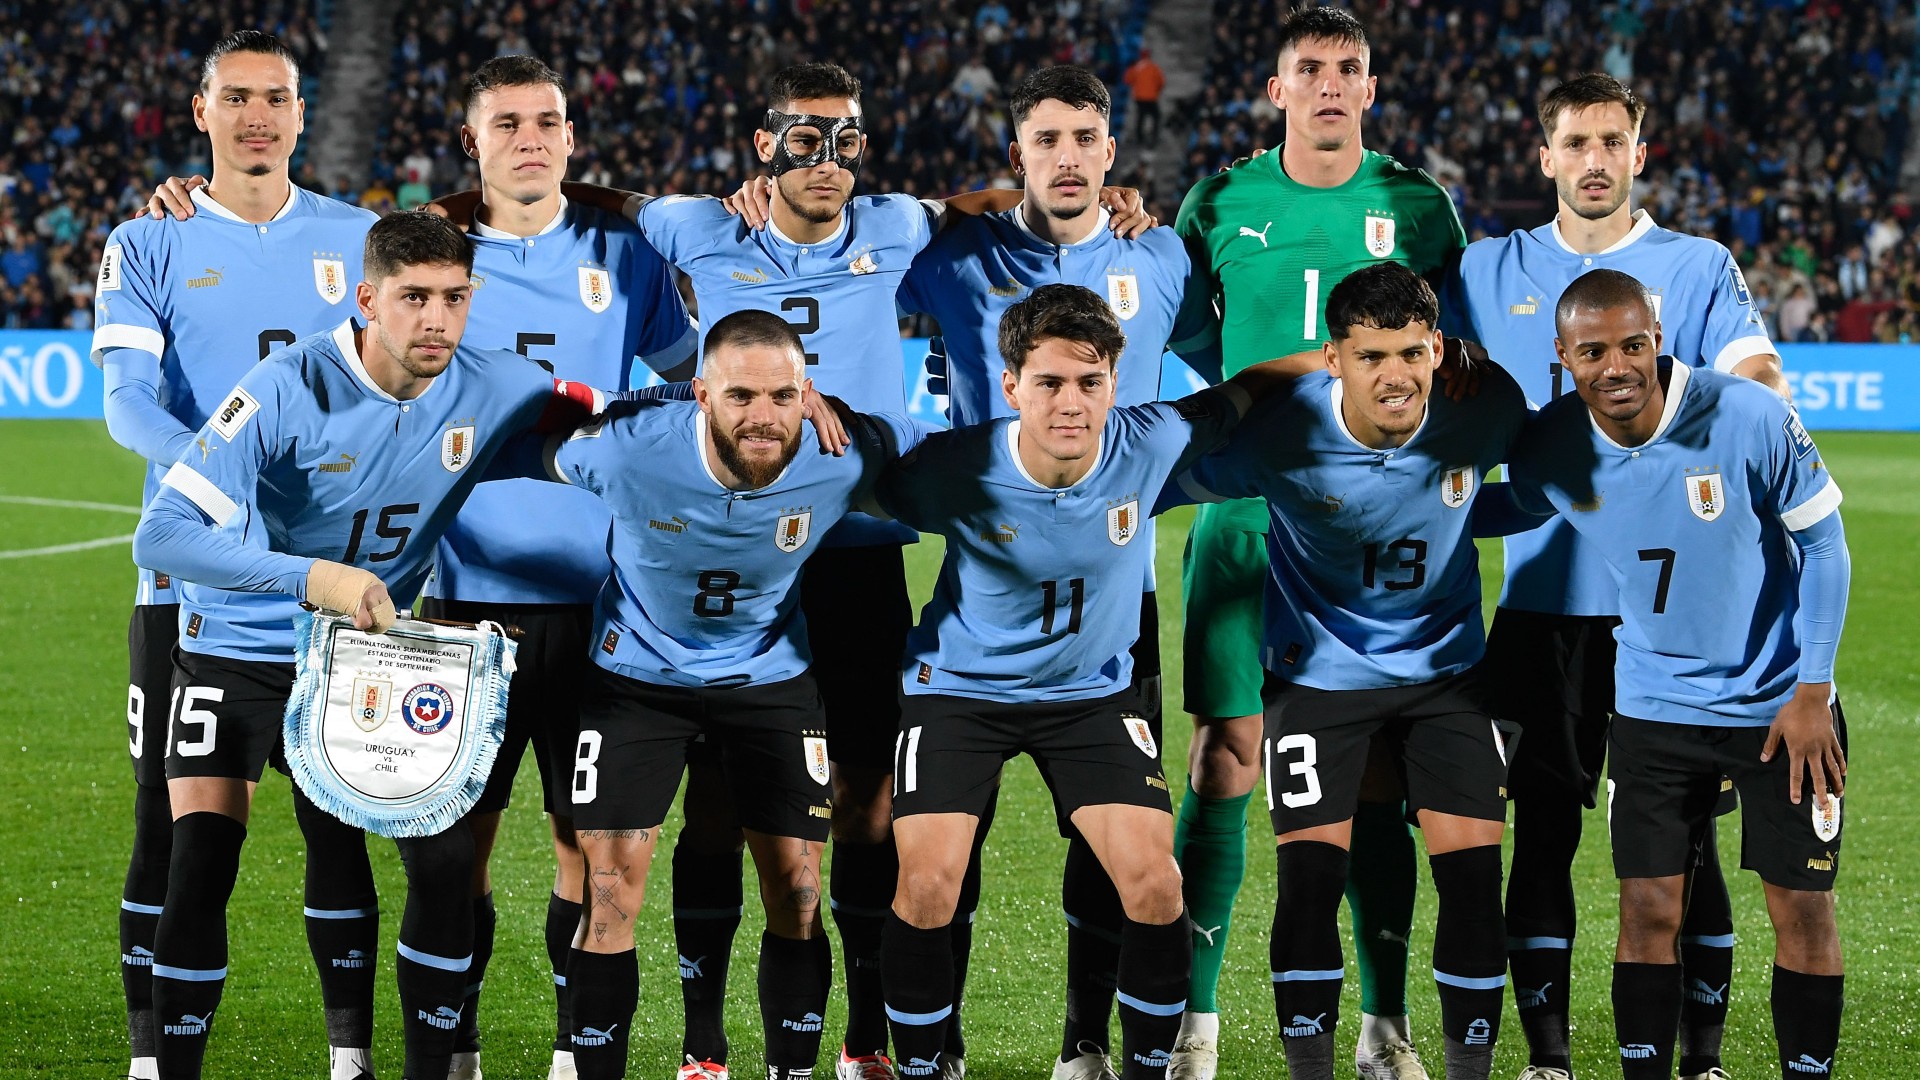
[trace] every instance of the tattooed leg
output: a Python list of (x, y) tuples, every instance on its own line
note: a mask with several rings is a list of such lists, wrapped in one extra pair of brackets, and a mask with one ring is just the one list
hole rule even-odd
[(643, 902), (649, 865), (658, 837), (658, 827), (630, 829), (583, 829), (576, 831), (587, 865), (586, 902), (573, 946), (587, 952), (616, 953), (634, 949), (634, 920)]

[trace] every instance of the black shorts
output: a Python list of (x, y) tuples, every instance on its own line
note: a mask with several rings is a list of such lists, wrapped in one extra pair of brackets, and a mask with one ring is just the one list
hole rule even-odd
[[(1608, 784), (1609, 819), (1617, 878), (1658, 878), (1683, 874), (1693, 867), (1699, 836), (1711, 826), (1725, 776), (1739, 793), (1742, 829), (1741, 865), (1776, 887), (1809, 891), (1831, 891), (1836, 877), (1843, 835), (1839, 800), (1834, 802), (1828, 819), (1817, 813), (1810, 780), (1803, 780), (1801, 803), (1789, 802), (1789, 763), (1783, 748), (1770, 763), (1758, 760), (1769, 730), (1765, 727), (1726, 728), (1647, 721), (1621, 716), (1613, 723)], [(1844, 715), (1837, 700), (1832, 707), (1833, 721), (1843, 749), (1848, 742)]]
[(694, 688), (645, 683), (590, 665), (580, 711), (580, 728), (570, 786), (571, 811), (577, 829), (655, 828), (665, 819), (680, 782), (690, 746), (700, 735), (718, 752), (740, 827), (773, 836), (825, 841), (830, 827), (831, 798), (827, 739), (818, 688), (809, 674), (766, 685)]
[(510, 689), (504, 737), (486, 786), (472, 813), (499, 812), (509, 805), (512, 788), (526, 749), (531, 745), (541, 779), (544, 811), (564, 815), (570, 812), (571, 762), (578, 741), (580, 693), (591, 665), (588, 642), (594, 625), (592, 605), (493, 604), (436, 598), (423, 599), (422, 614), (429, 618), (472, 623), (489, 620), (521, 630)]
[(173, 672), (173, 651), (178, 639), (178, 604), (136, 606), (130, 616), (128, 634), (129, 672), (127, 715), (130, 757), (135, 780), (139, 785), (164, 788), (166, 781), (166, 752)]
[(1421, 810), (1485, 820), (1504, 820), (1509, 751), (1518, 734), (1513, 726), (1494, 717), (1478, 669), (1415, 686), (1330, 692), (1268, 677), (1265, 692), (1263, 760), (1268, 806), (1276, 836), (1344, 821), (1354, 816), (1371, 748), (1379, 735), (1382, 747), (1396, 751), (1410, 816)]
[(1105, 698), (1057, 702), (1007, 703), (945, 695), (907, 696), (896, 744), (893, 791), (893, 817), (955, 812), (981, 816), (996, 787), (1003, 763), (1024, 752), (1033, 758), (1054, 799), (1057, 822), (1064, 833), (1072, 813), (1083, 806), (1117, 804), (1145, 806), (1172, 812), (1156, 736), (1151, 733), (1137, 696), (1131, 688)]
[(1156, 744), (1161, 738), (1163, 688), (1157, 601), (1156, 592), (1143, 592), (1138, 636), (1130, 651), (1133, 663), (1133, 687), (1139, 696), (1142, 709), (1152, 726)]
[(828, 740), (835, 762), (884, 772), (891, 764), (894, 737), (899, 729), (901, 669), (912, 618), (901, 545), (884, 545), (818, 549), (807, 561), (800, 583), (801, 609), (807, 621), (813, 675), (825, 706)]
[(174, 672), (166, 763), (167, 778), (214, 777), (259, 781), (269, 760), (283, 772), (285, 767), (280, 747), (284, 716), (294, 680), (294, 667), (291, 663), (237, 660), (188, 652), (176, 647), (173, 654)]
[(1483, 669), (1495, 714), (1516, 724), (1526, 735), (1515, 755), (1510, 786), (1514, 800), (1524, 802), (1536, 794), (1560, 800), (1575, 791), (1589, 808), (1596, 806), (1614, 700), (1615, 629), (1620, 621), (1614, 616), (1566, 616), (1503, 608), (1498, 608), (1489, 633)]

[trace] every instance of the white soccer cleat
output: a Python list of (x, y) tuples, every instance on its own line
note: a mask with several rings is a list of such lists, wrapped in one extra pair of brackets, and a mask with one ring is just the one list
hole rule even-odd
[(1077, 1047), (1082, 1053), (1071, 1061), (1056, 1061), (1052, 1074), (1052, 1080), (1119, 1080), (1105, 1049), (1089, 1041), (1081, 1041)]
[(457, 1052), (451, 1057), (448, 1075), (448, 1080), (482, 1080), (479, 1051), (472, 1052)]
[(1553, 1067), (1544, 1067), (1528, 1065), (1516, 1080), (1573, 1080), (1572, 1074), (1568, 1071)]
[(1214, 1080), (1218, 1070), (1218, 1013), (1187, 1012), (1183, 1016), (1180, 1031), (1169, 1059), (1166, 1075), (1168, 1080)]
[(898, 1075), (891, 1059), (883, 1053), (855, 1057), (849, 1056), (843, 1043), (835, 1067), (835, 1080), (897, 1080)]
[(1368, 1046), (1363, 1044), (1356, 1048), (1356, 1067), (1361, 1080), (1431, 1080), (1415, 1048), (1410, 1043), (1395, 1039)]
[(330, 1073), (330, 1080), (375, 1080), (371, 1060), (371, 1052), (369, 1048), (353, 1048), (329, 1047)]
[(553, 1055), (547, 1080), (577, 1080), (577, 1072), (573, 1055), (571, 1051), (555, 1050)]
[(726, 1065), (709, 1061), (697, 1061), (690, 1055), (686, 1055), (686, 1061), (678, 1069), (677, 1080), (729, 1080), (729, 1071)]
[(1730, 1075), (1722, 1068), (1718, 1066), (1713, 1066), (1706, 1072), (1680, 1077), (1680, 1080), (1731, 1080)]

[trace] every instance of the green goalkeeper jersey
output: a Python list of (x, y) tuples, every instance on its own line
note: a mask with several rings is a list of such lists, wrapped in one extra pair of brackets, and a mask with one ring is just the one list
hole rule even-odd
[[(1192, 265), (1186, 304), (1207, 304), (1216, 312), (1223, 377), (1263, 361), (1320, 348), (1327, 339), (1324, 312), (1327, 294), (1349, 274), (1384, 259), (1398, 262), (1425, 276), (1437, 291), (1467, 242), (1451, 197), (1429, 176), (1382, 154), (1366, 151), (1354, 176), (1335, 188), (1310, 187), (1286, 176), (1278, 149), (1197, 182), (1187, 193), (1174, 228), (1188, 248)], [(1254, 499), (1232, 515), (1238, 525), (1263, 533), (1267, 527), (1264, 506)]]

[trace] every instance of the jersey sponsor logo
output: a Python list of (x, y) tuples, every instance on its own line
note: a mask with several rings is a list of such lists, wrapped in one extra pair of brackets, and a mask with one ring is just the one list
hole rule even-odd
[(1109, 540), (1116, 546), (1126, 546), (1139, 530), (1139, 506), (1137, 497), (1115, 506), (1110, 506), (1107, 511)]
[(1365, 219), (1365, 236), (1367, 252), (1375, 258), (1386, 258), (1394, 254), (1396, 222), (1393, 218), (1368, 214)]
[(1141, 298), (1136, 274), (1108, 274), (1107, 279), (1109, 303), (1116, 316), (1122, 320), (1129, 320), (1139, 313), (1141, 306)]
[(730, 276), (733, 280), (749, 284), (756, 284), (763, 283), (768, 279), (764, 271), (757, 267), (751, 272), (733, 271)]
[(1602, 509), (1605, 504), (1604, 492), (1594, 492), (1588, 499), (1575, 501), (1570, 504), (1570, 508), (1576, 512), (1596, 512)]
[(1716, 520), (1725, 510), (1724, 488), (1721, 473), (1717, 469), (1711, 472), (1690, 473), (1683, 478), (1690, 510), (1700, 520), (1710, 522)]
[(1005, 544), (1011, 544), (1018, 539), (1021, 526), (1017, 524), (999, 523), (988, 529), (981, 530), (978, 535), (983, 542)]
[(865, 252), (849, 262), (849, 272), (856, 276), (871, 274), (877, 272), (879, 268), (872, 256), (871, 252)]
[(209, 422), (213, 430), (229, 442), (233, 441), (243, 426), (259, 409), (259, 403), (244, 389), (236, 387)]
[(1789, 415), (1783, 423), (1783, 428), (1794, 451), (1796, 459), (1803, 459), (1815, 450), (1813, 441), (1801, 422), (1797, 409), (1790, 408)]
[(196, 438), (196, 444), (202, 455), (202, 463), (205, 463), (213, 449), (218, 449), (218, 444), (209, 443), (205, 437)]
[(1158, 759), (1158, 749), (1151, 727), (1144, 718), (1133, 713), (1121, 713), (1121, 720), (1125, 730), (1136, 747), (1145, 755), (1151, 759)]
[(121, 269), (124, 256), (122, 244), (111, 244), (106, 246), (101, 258), (97, 287), (97, 292), (115, 291), (121, 289)]
[(1834, 870), (1835, 858), (1831, 850), (1823, 853), (1824, 857), (1809, 858), (1806, 863), (1806, 868), (1830, 873)]
[(1752, 300), (1751, 294), (1738, 263), (1730, 260), (1728, 266), (1731, 278), (1731, 283), (1737, 302), (1743, 305), (1750, 305)]
[(354, 722), (364, 731), (371, 732), (383, 725), (389, 715), (391, 700), (391, 685), (389, 681), (361, 677), (354, 680), (352, 689), (353, 715)]
[(609, 629), (604, 637), (600, 647), (602, 652), (608, 655), (615, 655), (617, 645), (620, 635), (618, 630)]
[(803, 736), (803, 752), (808, 775), (823, 787), (829, 783), (830, 775), (827, 740), (822, 736)]
[(1829, 795), (1823, 800), (1817, 796), (1812, 799), (1811, 817), (1815, 833), (1822, 842), (1830, 842), (1838, 836), (1841, 828), (1841, 797)]
[(186, 635), (190, 638), (198, 639), (203, 623), (202, 613), (191, 613), (187, 622)]
[(453, 703), (446, 689), (434, 683), (421, 683), (408, 690), (401, 702), (401, 715), (409, 727), (417, 733), (425, 735), (435, 734), (446, 728), (454, 716)]
[(989, 294), (998, 297), (1005, 297), (1009, 298), (1018, 296), (1025, 287), (1009, 276), (1004, 286), (989, 285), (988, 290)]
[(655, 530), (678, 534), (686, 532), (691, 522), (674, 514), (669, 520), (649, 519), (649, 528)]
[(1449, 468), (1445, 471), (1441, 481), (1441, 494), (1444, 504), (1450, 508), (1457, 509), (1465, 505), (1473, 493), (1475, 482), (1475, 470), (1472, 465)]
[(346, 278), (343, 260), (314, 257), (313, 264), (315, 288), (321, 298), (331, 304), (337, 304), (345, 297), (347, 290)]
[(810, 532), (811, 510), (807, 508), (793, 513), (785, 513), (779, 517), (776, 528), (775, 543), (784, 552), (790, 553), (798, 549), (806, 543)]
[(224, 275), (223, 269), (205, 268), (205, 274), (201, 276), (189, 277), (186, 284), (188, 289), (196, 289), (216, 287), (222, 283)]
[(1509, 304), (1509, 315), (1534, 315), (1538, 314), (1539, 298), (1528, 294), (1524, 303)]
[(322, 473), (345, 473), (350, 472), (357, 461), (357, 455), (341, 452), (337, 461), (323, 462), (317, 466), (317, 470)]
[(593, 312), (600, 313), (606, 311), (612, 302), (612, 292), (610, 274), (606, 269), (583, 266), (578, 268), (579, 294), (584, 305)]
[(1249, 237), (1257, 239), (1261, 242), (1263, 249), (1268, 247), (1267, 234), (1271, 227), (1272, 222), (1268, 221), (1263, 228), (1257, 231), (1247, 226), (1240, 226), (1238, 236), (1243, 237)]
[(475, 429), (474, 425), (463, 425), (444, 431), (441, 452), (441, 463), (448, 472), (460, 472), (472, 459)]

